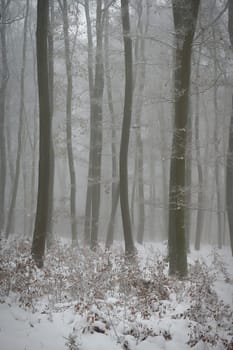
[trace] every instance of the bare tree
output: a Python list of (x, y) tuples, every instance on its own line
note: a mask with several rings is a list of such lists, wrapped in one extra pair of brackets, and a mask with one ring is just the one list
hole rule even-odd
[(187, 274), (187, 262), (185, 232), (185, 173), (186, 145), (187, 127), (189, 108), (189, 91), (191, 71), (191, 58), (193, 38), (194, 37), (199, 6), (199, 0), (173, 0), (172, 2), (175, 33), (175, 42), (176, 46), (175, 53), (174, 92), (174, 119), (175, 117), (172, 147), (172, 154), (170, 170), (169, 210), (169, 224), (168, 235), (169, 239), (168, 243), (169, 247), (169, 271), (170, 275), (178, 273), (181, 278)]
[(124, 235), (125, 245), (125, 251), (126, 255), (133, 255), (135, 250), (134, 245), (130, 217), (128, 194), (128, 150), (130, 133), (130, 129), (132, 113), (133, 91), (133, 70), (132, 47), (132, 41), (130, 35), (129, 0), (121, 0), (121, 11), (123, 34), (124, 44), (125, 66), (125, 89), (124, 112), (123, 118), (121, 139), (120, 152), (120, 161), (119, 165), (120, 177), (120, 201)]
[[(104, 50), (105, 54), (105, 71), (107, 94), (108, 108), (110, 113), (111, 121), (111, 141), (112, 163), (112, 177), (111, 200), (111, 210), (106, 239), (106, 248), (110, 248), (113, 242), (114, 234), (115, 217), (116, 215), (119, 199), (119, 183), (117, 179), (118, 178), (117, 161), (116, 138), (116, 114), (114, 108), (112, 90), (112, 86), (110, 66), (109, 53), (109, 9), (106, 9), (105, 20)], [(107, 0), (105, 0), (105, 9), (108, 4)]]
[(195, 245), (195, 249), (199, 251), (200, 247), (204, 221), (204, 209), (203, 211), (204, 203), (204, 187), (203, 170), (201, 162), (200, 141), (199, 132), (200, 110), (200, 98), (199, 87), (200, 65), (201, 54), (202, 48), (202, 44), (200, 44), (199, 47), (197, 60), (196, 64), (195, 85), (195, 114), (194, 127), (196, 155), (197, 166), (198, 180), (198, 204), (196, 224)]
[(66, 131), (68, 160), (70, 176), (70, 202), (71, 224), (72, 240), (73, 244), (77, 244), (77, 234), (76, 211), (76, 180), (74, 160), (73, 154), (72, 139), (72, 94), (73, 88), (72, 67), (70, 47), (69, 32), (68, 10), (67, 5), (67, 0), (59, 0), (60, 7), (62, 12), (63, 24), (64, 39), (65, 47), (65, 57), (66, 67), (67, 81), (66, 104)]
[(37, 26), (36, 35), (37, 57), (38, 90), (39, 92), (39, 109), (40, 127), (39, 150), (39, 167), (38, 188), (37, 205), (35, 225), (32, 246), (32, 256), (38, 267), (43, 267), (43, 259), (45, 248), (45, 243), (48, 230), (49, 200), (50, 165), (50, 152), (49, 152), (51, 145), (51, 119), (50, 108), (49, 87), (48, 64), (48, 54), (47, 43), (48, 27), (49, 5), (48, 0), (38, 0), (37, 5)]
[[(54, 33), (53, 35), (54, 27), (54, 0), (49, 0), (49, 15), (48, 38), (48, 59), (49, 81), (50, 107), (51, 119), (51, 127), (52, 129), (52, 124), (54, 108)], [(53, 215), (54, 193), (54, 183), (55, 163), (54, 146), (53, 148), (52, 130), (51, 132), (51, 138), (50, 161), (50, 173), (49, 196), (49, 220), (48, 227), (47, 244), (48, 248), (52, 246), (53, 240)]]
[(143, 6), (140, 0), (136, 3), (137, 7), (138, 19), (138, 34), (140, 37), (138, 44), (138, 50), (136, 50), (136, 60), (140, 63), (137, 72), (137, 76), (136, 80), (137, 86), (137, 97), (135, 105), (136, 139), (136, 153), (135, 157), (136, 166), (135, 166), (137, 182), (138, 204), (138, 214), (137, 237), (137, 242), (142, 244), (144, 235), (145, 219), (144, 196), (144, 175), (143, 171), (144, 166), (143, 151), (143, 143), (142, 138), (141, 125), (143, 105), (143, 95), (145, 87), (146, 76), (145, 49), (145, 41), (144, 36), (148, 35), (149, 19), (149, 13), (150, 9), (149, 5), (149, 1), (147, 0), (146, 5), (146, 19), (145, 28), (143, 28), (142, 20), (143, 10)]
[[(226, 174), (226, 201), (228, 218), (231, 246), (232, 254), (233, 256), (233, 94), (232, 97), (232, 109), (229, 130), (229, 139), (228, 143), (227, 162), (226, 167), (227, 165)], [(228, 28), (231, 46), (232, 49), (233, 47), (233, 2), (229, 0), (228, 21)]]
[(23, 35), (22, 63), (21, 71), (20, 84), (20, 105), (19, 116), (18, 139), (18, 143), (15, 169), (14, 180), (10, 205), (5, 233), (7, 238), (11, 232), (13, 214), (14, 212), (17, 194), (18, 190), (18, 186), (20, 173), (20, 165), (22, 149), (22, 135), (23, 127), (24, 119), (23, 121), (24, 113), (24, 106), (25, 100), (24, 102), (25, 88), (25, 72), (26, 60), (27, 38), (27, 28), (29, 8), (29, 0), (26, 0), (26, 9), (24, 22)]
[(6, 156), (5, 133), (5, 129), (6, 95), (9, 76), (8, 63), (7, 55), (6, 36), (6, 24), (5, 26), (7, 12), (8, 6), (9, 8), (10, 1), (1, 0), (1, 4), (0, 13), (1, 14), (0, 21), (0, 31), (1, 53), (1, 67), (0, 71), (1, 75), (0, 96), (0, 232), (2, 232), (4, 228), (5, 208), (5, 196), (6, 174)]
[(85, 0), (85, 10), (87, 26), (88, 44), (88, 67), (89, 85), (90, 107), (90, 142), (89, 159), (88, 180), (86, 201), (85, 224), (84, 230), (86, 243), (90, 241), (91, 248), (95, 250), (97, 245), (100, 207), (101, 183), (102, 137), (102, 109), (104, 86), (103, 48), (104, 10), (102, 6), (102, 0), (98, 0), (96, 3), (96, 40), (95, 63), (94, 62), (94, 56), (92, 30), (89, 8), (89, 0)]
[(88, 178), (86, 200), (85, 213), (84, 236), (84, 240), (86, 244), (90, 243), (91, 222), (92, 220), (92, 176), (93, 178), (92, 171), (92, 165), (93, 153), (92, 144), (94, 129), (92, 126), (93, 124), (93, 106), (91, 102), (93, 100), (94, 80), (94, 53), (93, 44), (92, 27), (90, 15), (89, 4), (89, 0), (85, 0), (85, 6), (84, 4), (86, 20), (87, 28), (88, 50), (88, 77), (89, 87), (90, 109), (90, 143), (88, 173)]

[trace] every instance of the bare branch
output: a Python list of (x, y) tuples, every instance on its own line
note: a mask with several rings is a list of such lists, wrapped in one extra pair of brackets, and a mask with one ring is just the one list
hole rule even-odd
[(227, 1), (224, 7), (214, 19), (214, 20), (201, 29), (197, 34), (194, 40), (196, 40), (207, 30), (217, 22), (225, 12), (227, 9), (229, 4), (229, 0), (227, 0)]

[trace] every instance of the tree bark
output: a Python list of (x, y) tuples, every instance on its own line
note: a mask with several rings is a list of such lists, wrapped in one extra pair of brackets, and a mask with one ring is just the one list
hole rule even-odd
[(146, 78), (145, 47), (145, 40), (142, 36), (146, 36), (148, 32), (149, 20), (149, 4), (147, 0), (146, 7), (146, 22), (144, 32), (143, 30), (141, 18), (143, 13), (143, 8), (140, 0), (137, 4), (139, 20), (138, 25), (139, 33), (141, 37), (139, 41), (139, 47), (137, 61), (141, 62), (137, 73), (138, 87), (137, 92), (138, 90), (135, 110), (136, 132), (136, 170), (137, 174), (138, 210), (138, 215), (137, 238), (137, 242), (143, 244), (145, 222), (144, 191), (144, 174), (143, 170), (144, 166), (143, 153), (143, 144), (141, 132), (141, 118), (143, 106), (143, 96), (145, 85)]
[(61, 6), (63, 21), (63, 26), (65, 49), (65, 57), (66, 67), (67, 81), (66, 104), (66, 133), (67, 145), (68, 161), (70, 176), (70, 204), (71, 224), (72, 242), (74, 245), (77, 244), (77, 234), (76, 211), (76, 180), (74, 160), (73, 154), (72, 139), (72, 97), (73, 87), (72, 70), (72, 66), (70, 50), (69, 30), (68, 13), (67, 4), (67, 0), (63, 0), (62, 6)]
[(186, 145), (187, 125), (189, 109), (189, 91), (191, 71), (191, 62), (192, 44), (195, 31), (199, 5), (199, 0), (195, 1), (189, 0), (173, 0), (172, 4), (173, 8), (173, 13), (175, 32), (176, 43), (175, 56), (175, 71), (174, 78), (175, 104), (174, 108), (175, 118), (172, 147), (172, 154), (170, 174), (169, 209), (169, 232), (168, 236), (169, 254), (169, 272), (171, 275), (177, 273), (181, 278), (187, 275), (187, 262), (185, 232), (185, 171)]
[(5, 202), (6, 168), (6, 156), (5, 133), (5, 126), (6, 98), (6, 94), (9, 76), (6, 40), (6, 26), (4, 22), (7, 6), (10, 3), (3, 0), (1, 0), (1, 10), (2, 20), (3, 24), (0, 24), (0, 38), (1, 44), (2, 72), (1, 76), (0, 97), (0, 234), (4, 230), (5, 212)]
[(135, 251), (132, 233), (130, 218), (129, 204), (128, 195), (128, 149), (129, 143), (130, 131), (132, 112), (133, 90), (133, 75), (132, 52), (132, 41), (130, 35), (129, 0), (121, 0), (121, 12), (123, 32), (124, 45), (125, 65), (125, 90), (124, 111), (122, 127), (121, 143), (120, 148), (120, 161), (119, 165), (120, 177), (120, 199), (122, 219), (124, 236), (125, 244), (125, 251), (126, 255), (133, 255)]
[[(112, 91), (112, 87), (110, 67), (109, 56), (109, 11), (107, 8), (105, 16), (105, 34), (104, 38), (105, 58), (105, 71), (107, 94), (108, 104), (108, 108), (110, 113), (111, 121), (111, 141), (112, 163), (112, 175), (111, 198), (111, 210), (106, 239), (106, 248), (110, 248), (113, 243), (114, 236), (115, 220), (119, 199), (119, 184), (117, 180), (118, 176), (117, 165), (117, 161), (116, 138), (116, 115), (114, 109)], [(105, 0), (105, 8), (107, 5), (107, 1)]]
[(87, 189), (86, 200), (85, 213), (84, 236), (84, 241), (86, 245), (90, 244), (91, 225), (92, 221), (92, 192), (93, 176), (92, 172), (93, 172), (92, 166), (93, 152), (93, 136), (94, 132), (93, 121), (94, 116), (93, 115), (93, 106), (92, 102), (93, 98), (94, 82), (94, 76), (93, 69), (94, 63), (93, 45), (92, 28), (89, 7), (89, 0), (85, 0), (85, 4), (84, 6), (85, 10), (86, 22), (87, 26), (88, 46), (88, 75), (89, 87), (90, 109), (90, 147), (89, 154), (88, 177)]
[(47, 246), (49, 249), (52, 245), (54, 240), (53, 233), (53, 218), (54, 196), (54, 185), (55, 163), (55, 159), (53, 143), (52, 130), (53, 115), (54, 107), (54, 41), (53, 37), (54, 17), (54, 0), (49, 0), (49, 7), (50, 11), (48, 31), (48, 60), (49, 82), (50, 103), (51, 123), (51, 137), (50, 160), (50, 171), (49, 196), (49, 220), (48, 227)]
[(91, 238), (91, 247), (94, 251), (97, 247), (98, 239), (99, 215), (100, 211), (101, 183), (101, 172), (102, 150), (102, 141), (103, 137), (102, 132), (102, 109), (104, 86), (104, 78), (103, 55), (103, 19), (102, 0), (97, 0), (96, 13), (96, 45), (95, 68), (95, 78), (94, 83), (93, 98), (91, 102), (93, 105), (92, 109), (93, 115), (93, 125), (94, 129), (93, 142), (92, 175), (93, 175), (92, 196), (92, 215)]
[(11, 232), (12, 224), (13, 220), (12, 220), (14, 212), (18, 189), (19, 178), (20, 174), (20, 165), (22, 150), (22, 139), (24, 110), (24, 106), (25, 84), (25, 69), (26, 61), (27, 39), (27, 28), (29, 8), (29, 0), (26, 0), (26, 10), (24, 22), (23, 37), (22, 65), (21, 69), (20, 84), (20, 103), (19, 118), (18, 137), (18, 141), (16, 161), (14, 181), (11, 200), (9, 210), (5, 234), (7, 239)]
[(51, 145), (51, 120), (50, 107), (49, 88), (48, 65), (47, 35), (48, 31), (48, 23), (49, 5), (47, 0), (38, 0), (37, 5), (37, 28), (36, 35), (37, 57), (38, 90), (39, 94), (39, 116), (40, 120), (39, 153), (39, 167), (38, 190), (37, 205), (35, 225), (32, 246), (32, 256), (39, 268), (43, 267), (43, 258), (45, 250), (45, 243), (48, 230), (49, 198), (50, 165), (50, 152), (49, 152)]
[(199, 85), (198, 87), (199, 79), (198, 79), (200, 72), (200, 62), (202, 46), (200, 44), (199, 48), (197, 64), (196, 71), (196, 89), (195, 87), (196, 92), (195, 101), (195, 137), (196, 159), (197, 163), (198, 183), (198, 189), (197, 216), (196, 223), (195, 246), (195, 250), (200, 250), (201, 239), (202, 235), (204, 220), (204, 209), (203, 211), (204, 203), (204, 188), (203, 171), (201, 161), (200, 143), (199, 132), (200, 109), (200, 104)]
[[(233, 255), (233, 94), (232, 96), (232, 110), (229, 129), (229, 139), (228, 143), (227, 162), (226, 167), (227, 165), (226, 174), (226, 202), (228, 219), (230, 239), (231, 245), (232, 257)], [(231, 46), (232, 50), (233, 48), (233, 2), (229, 0), (228, 19), (228, 28)]]

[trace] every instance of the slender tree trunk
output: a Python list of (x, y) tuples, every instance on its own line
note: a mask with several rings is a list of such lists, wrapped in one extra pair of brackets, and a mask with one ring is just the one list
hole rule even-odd
[[(227, 160), (226, 179), (226, 203), (228, 219), (229, 229), (231, 247), (232, 255), (233, 257), (233, 94), (232, 97), (232, 109), (230, 122), (229, 133), (229, 140), (227, 156)], [(233, 7), (232, 7), (231, 11), (231, 16), (230, 20), (233, 21)], [(233, 45), (233, 30), (232, 32), (232, 37), (231, 41)], [(229, 13), (230, 11), (230, 5), (229, 7)]]
[(131, 119), (132, 113), (133, 91), (133, 75), (132, 52), (132, 41), (130, 37), (130, 30), (129, 7), (129, 0), (121, 0), (121, 10), (123, 33), (124, 44), (125, 62), (125, 90), (124, 113), (123, 119), (121, 140), (120, 151), (120, 162), (119, 166), (120, 172), (120, 199), (122, 218), (124, 235), (125, 243), (125, 251), (126, 255), (133, 255), (135, 250), (132, 233), (130, 218), (129, 204), (128, 197), (128, 151), (130, 132)]
[(65, 47), (65, 59), (66, 65), (67, 83), (66, 106), (66, 131), (67, 145), (68, 161), (70, 176), (70, 205), (71, 221), (72, 243), (77, 245), (77, 234), (76, 211), (76, 181), (74, 159), (73, 155), (72, 138), (72, 94), (73, 88), (72, 69), (72, 65), (70, 51), (69, 29), (67, 3), (67, 0), (63, 0), (62, 8), (63, 24), (64, 37)]
[[(232, 97), (232, 110), (230, 123), (229, 130), (229, 135), (228, 148), (227, 157), (226, 182), (226, 202), (228, 219), (230, 239), (231, 245), (232, 257), (233, 255), (233, 94)], [(231, 46), (232, 50), (233, 48), (233, 2), (229, 0), (228, 17), (228, 27)]]
[[(11, 131), (9, 123), (6, 123), (6, 140), (7, 156), (9, 167), (8, 165), (9, 170), (9, 174), (12, 188), (13, 188), (14, 182), (14, 159), (12, 149)], [(12, 228), (12, 232), (16, 231), (15, 230), (15, 213), (14, 213), (12, 218), (12, 222), (11, 224)], [(9, 209), (11, 198), (9, 198), (9, 202), (8, 207)], [(8, 95), (9, 101), (11, 96), (9, 96), (9, 92), (8, 90)], [(8, 106), (8, 101), (7, 104)]]
[(118, 183), (116, 188), (116, 192), (114, 192), (114, 198), (112, 198), (112, 205), (110, 217), (107, 231), (106, 246), (107, 249), (109, 249), (113, 243), (114, 235), (114, 231), (115, 219), (118, 205), (119, 201), (119, 183)]
[(144, 193), (144, 171), (143, 148), (143, 144), (141, 132), (141, 124), (143, 104), (143, 96), (145, 88), (146, 74), (145, 39), (142, 37), (148, 34), (149, 20), (149, 12), (150, 10), (149, 5), (149, 1), (147, 0), (146, 5), (146, 22), (144, 32), (142, 27), (141, 18), (143, 13), (143, 9), (141, 1), (138, 2), (139, 28), (139, 32), (142, 38), (140, 39), (139, 44), (140, 47), (139, 52), (139, 59), (141, 62), (138, 72), (137, 76), (138, 82), (138, 91), (136, 105), (135, 109), (136, 123), (136, 131), (137, 163), (137, 174), (138, 184), (137, 182), (138, 190), (138, 198), (139, 202), (138, 211), (138, 216), (139, 220), (137, 230), (137, 242), (143, 244), (145, 221), (145, 213), (144, 200), (145, 202)]
[(23, 43), (22, 62), (20, 82), (20, 105), (19, 116), (18, 139), (18, 143), (17, 150), (16, 163), (14, 181), (12, 192), (12, 196), (9, 210), (7, 223), (6, 230), (5, 234), (7, 239), (11, 232), (13, 219), (12, 221), (15, 208), (16, 200), (17, 196), (19, 179), (20, 173), (20, 165), (22, 150), (22, 137), (23, 127), (24, 107), (25, 83), (24, 85), (25, 79), (25, 70), (26, 60), (27, 38), (27, 26), (28, 20), (29, 4), (29, 0), (26, 0), (26, 10), (24, 22), (23, 37)]
[[(105, 71), (107, 94), (108, 104), (108, 108), (110, 113), (111, 119), (111, 140), (112, 162), (112, 175), (111, 198), (111, 210), (106, 239), (106, 248), (110, 248), (113, 243), (114, 236), (115, 220), (119, 199), (119, 184), (117, 180), (118, 176), (117, 167), (117, 162), (116, 139), (116, 117), (114, 109), (112, 91), (112, 87), (110, 67), (109, 58), (109, 10), (106, 10), (105, 19), (105, 34), (104, 38), (105, 54)], [(105, 7), (107, 7), (107, 1), (105, 0)]]
[(200, 143), (199, 132), (200, 109), (200, 105), (199, 84), (198, 86), (199, 79), (198, 79), (200, 72), (200, 62), (202, 46), (200, 44), (199, 48), (197, 64), (196, 71), (196, 86), (195, 90), (196, 94), (195, 99), (195, 137), (196, 159), (197, 163), (198, 181), (198, 197), (197, 208), (198, 206), (197, 213), (196, 225), (195, 244), (195, 249), (198, 250), (200, 249), (201, 240), (203, 228), (204, 220), (204, 209), (203, 211), (204, 203), (204, 192), (203, 173), (201, 161)]
[[(54, 16), (54, 0), (49, 0), (50, 11), (48, 33), (48, 59), (49, 81), (50, 102), (51, 124), (51, 130), (52, 126), (54, 107), (54, 93), (53, 95), (54, 89), (54, 45), (53, 38)], [(51, 177), (50, 175), (49, 194), (49, 221), (48, 226), (47, 247), (49, 248), (52, 246), (54, 238), (53, 237), (53, 218), (54, 196), (54, 183), (55, 163), (55, 159), (53, 143), (52, 130), (51, 131), (51, 137), (50, 160), (50, 171)]]
[(31, 43), (32, 47), (33, 59), (33, 80), (35, 92), (34, 103), (33, 114), (34, 118), (33, 122), (33, 135), (32, 150), (32, 154), (31, 159), (32, 157), (31, 166), (32, 169), (31, 174), (31, 182), (30, 191), (31, 195), (30, 204), (30, 215), (29, 232), (29, 236), (31, 236), (32, 235), (35, 218), (35, 194), (36, 172), (36, 161), (37, 153), (36, 155), (37, 145), (37, 134), (38, 130), (37, 126), (38, 108), (37, 84), (36, 73), (36, 56), (33, 43), (33, 39), (31, 29), (30, 31)]
[(160, 138), (161, 148), (162, 177), (163, 197), (164, 206), (163, 211), (163, 216), (164, 230), (165, 234), (164, 235), (164, 239), (167, 239), (168, 225), (168, 168), (166, 164), (166, 156), (167, 158), (166, 151), (166, 144), (167, 146), (166, 139), (166, 134), (165, 117), (163, 105), (162, 103), (160, 107), (158, 119), (160, 127)]
[[(6, 174), (6, 155), (5, 134), (5, 124), (6, 94), (9, 76), (8, 63), (7, 57), (6, 34), (6, 25), (4, 24), (0, 24), (0, 33), (1, 49), (2, 71), (0, 91), (0, 234), (4, 230), (5, 210), (5, 196)], [(1, 0), (1, 8), (2, 22), (4, 23), (5, 15), (7, 9), (7, 5), (5, 0)]]
[(195, 31), (199, 5), (199, 0), (195, 1), (195, 3), (191, 0), (173, 0), (173, 13), (176, 38), (175, 71), (174, 79), (175, 103), (175, 118), (172, 148), (172, 154), (170, 174), (169, 211), (169, 273), (172, 274), (178, 273), (181, 278), (187, 274), (187, 262), (185, 232), (185, 169), (186, 147), (187, 126), (189, 107), (189, 90), (191, 71), (191, 62), (192, 44)]
[(90, 145), (89, 156), (88, 177), (85, 212), (84, 237), (85, 244), (90, 244), (91, 225), (92, 221), (92, 192), (93, 176), (92, 172), (93, 172), (92, 166), (93, 160), (93, 140), (94, 130), (93, 121), (94, 117), (93, 112), (93, 102), (94, 78), (93, 68), (94, 64), (93, 59), (94, 55), (93, 54), (93, 45), (92, 30), (90, 14), (89, 9), (89, 0), (85, 0), (85, 12), (87, 28), (88, 44), (88, 75), (89, 87), (90, 109)]
[[(192, 123), (191, 112), (189, 112), (187, 124), (187, 139), (186, 150), (187, 158), (185, 170), (185, 207), (186, 205), (185, 212), (185, 221), (186, 249), (188, 253), (190, 250), (190, 246), (191, 226), (192, 212), (190, 207), (191, 201), (191, 197), (192, 169)], [(190, 107), (189, 110), (191, 109)]]
[(48, 20), (49, 8), (47, 0), (38, 0), (37, 7), (37, 29), (36, 33), (37, 55), (37, 69), (38, 79), (39, 101), (40, 130), (39, 159), (39, 167), (38, 190), (37, 206), (36, 215), (35, 226), (32, 245), (32, 256), (39, 268), (43, 266), (43, 259), (45, 248), (46, 237), (48, 230), (49, 198), (50, 165), (50, 152), (49, 152), (51, 145), (51, 122), (50, 107), (49, 88), (48, 65), (47, 35), (48, 31)]
[(103, 56), (103, 19), (102, 0), (97, 0), (96, 13), (96, 46), (95, 69), (95, 78), (94, 83), (93, 100), (90, 102), (93, 103), (93, 124), (94, 128), (93, 151), (92, 166), (93, 164), (92, 173), (93, 177), (92, 194), (92, 215), (91, 238), (91, 247), (94, 251), (97, 247), (98, 239), (99, 215), (100, 211), (101, 181), (101, 171), (102, 149), (102, 141), (103, 137), (102, 132), (102, 109), (104, 86), (104, 79)]
[[(216, 188), (217, 210), (217, 211), (218, 233), (217, 231), (218, 248), (221, 249), (222, 247), (222, 238), (223, 224), (222, 207), (221, 202), (222, 204), (221, 195), (221, 180), (220, 182), (221, 177), (219, 161), (219, 152), (220, 154), (219, 145), (219, 139), (218, 134), (219, 130), (218, 113), (218, 93), (217, 89), (218, 89), (217, 85), (215, 83), (213, 90), (214, 112), (215, 122), (214, 133), (214, 137), (215, 159), (215, 174)], [(214, 59), (214, 78), (216, 82), (217, 80), (217, 66), (216, 62), (217, 58), (216, 48), (214, 45), (213, 49)], [(216, 41), (214, 28), (213, 30), (213, 39), (215, 43)]]

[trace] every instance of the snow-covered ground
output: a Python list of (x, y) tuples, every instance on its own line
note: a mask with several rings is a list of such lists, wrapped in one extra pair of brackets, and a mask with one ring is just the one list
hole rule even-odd
[(88, 250), (75, 250), (66, 245), (58, 244), (47, 254), (43, 270), (37, 270), (30, 256), (30, 241), (13, 241), (2, 245), (0, 255), (0, 350), (113, 350), (117, 349), (146, 350), (183, 350), (191, 348), (195, 350), (222, 349), (233, 350), (233, 259), (229, 248), (224, 248), (220, 251), (209, 246), (204, 246), (200, 252), (191, 251), (189, 255), (189, 275), (187, 279), (180, 281), (167, 275), (168, 266), (166, 258), (166, 244), (147, 244), (138, 248), (138, 258), (133, 267), (124, 263), (123, 252), (119, 245), (115, 245), (111, 252), (105, 252), (102, 248), (95, 254)]

